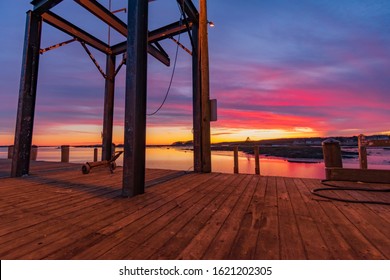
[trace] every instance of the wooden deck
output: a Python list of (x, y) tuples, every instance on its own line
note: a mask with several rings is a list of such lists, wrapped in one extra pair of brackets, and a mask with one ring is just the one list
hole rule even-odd
[[(93, 171), (87, 175), (81, 175), (80, 165), (42, 162), (33, 162), (31, 175), (23, 178), (5, 178), (9, 172), (10, 160), (0, 160), (0, 230), (0, 259), (7, 259), (390, 259), (390, 207), (385, 205), (347, 203), (324, 199), (311, 195), (310, 190), (321, 185), (319, 180), (214, 173), (208, 174), (185, 174), (164, 170), (147, 170), (146, 181), (150, 185), (145, 194), (127, 200), (120, 196), (121, 172), (119, 168), (111, 175), (108, 170)], [(390, 201), (390, 194), (371, 194), (346, 191), (341, 194), (336, 192), (331, 195), (352, 199), (376, 200)]]

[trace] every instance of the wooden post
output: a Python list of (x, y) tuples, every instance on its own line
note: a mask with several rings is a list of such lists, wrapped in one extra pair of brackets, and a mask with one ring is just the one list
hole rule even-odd
[(237, 174), (239, 173), (239, 169), (238, 154), (238, 146), (234, 146), (233, 150), (234, 152), (234, 173)]
[(211, 172), (211, 151), (210, 128), (210, 107), (209, 76), (209, 63), (208, 40), (208, 27), (207, 8), (207, 4), (206, 0), (200, 0), (199, 5), (199, 35), (200, 55), (200, 75), (201, 105), (201, 114), (202, 128), (201, 132), (202, 136), (202, 172), (207, 173)]
[(94, 148), (94, 156), (93, 161), (96, 162), (98, 161), (98, 148)]
[(70, 149), (69, 145), (62, 145), (61, 148), (61, 162), (69, 162), (70, 154)]
[(111, 145), (111, 151), (112, 153), (110, 158), (108, 159), (112, 159), (115, 155), (116, 151), (116, 146), (113, 142)]
[(123, 174), (122, 196), (127, 197), (132, 197), (144, 193), (145, 185), (145, 163), (146, 141), (146, 110), (147, 88), (147, 51), (148, 29), (148, 1), (142, 0), (128, 0), (128, 20), (127, 24), (128, 28), (127, 44), (126, 77), (125, 104), (124, 143)]
[(19, 177), (29, 173), (31, 146), (32, 142), (36, 97), (38, 71), (40, 44), (41, 40), (42, 20), (41, 16), (38, 15), (31, 11), (27, 13), (26, 29), (25, 34), (22, 67), (20, 82), (19, 98), (14, 143), (14, 150), (12, 160), (11, 177)]
[(342, 158), (341, 153), (340, 142), (334, 139), (328, 139), (322, 142), (323, 153), (325, 166), (330, 168), (333, 167), (337, 167), (342, 168)]
[(254, 150), (255, 162), (255, 174), (260, 175), (260, 169), (259, 152), (259, 146), (254, 146)]
[(358, 145), (359, 161), (360, 169), (367, 169), (368, 167), (367, 155), (367, 151), (365, 137), (362, 133), (358, 137)]
[(34, 145), (31, 147), (30, 160), (36, 161), (37, 159), (38, 150), (38, 146)]
[(207, 31), (208, 27), (207, 14), (207, 7), (206, 0), (200, 0), (199, 24), (193, 22), (192, 30), (192, 34), (194, 46), (193, 53), (193, 115), (194, 137), (194, 171), (206, 173), (211, 172), (211, 152), (210, 129), (210, 124), (209, 69), (208, 44), (208, 36)]
[(113, 126), (114, 104), (115, 80), (115, 71), (116, 55), (107, 55), (106, 70), (105, 89), (104, 108), (103, 131), (102, 156), (102, 160), (110, 160), (111, 158), (112, 152), (111, 148), (113, 131)]
[(9, 146), (8, 147), (8, 159), (12, 159), (13, 155), (14, 147), (15, 146), (11, 145)]

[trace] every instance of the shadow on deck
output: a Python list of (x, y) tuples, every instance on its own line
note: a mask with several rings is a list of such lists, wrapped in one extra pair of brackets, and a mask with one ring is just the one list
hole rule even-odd
[[(146, 184), (154, 184), (144, 194), (130, 199), (120, 197), (122, 174), (119, 168), (112, 175), (106, 168), (87, 175), (81, 174), (80, 165), (42, 162), (34, 162), (31, 169), (31, 175), (23, 178), (0, 178), (0, 259), (7, 259), (390, 259), (390, 207), (385, 205), (348, 203), (319, 198), (311, 194), (311, 189), (322, 186), (320, 180), (214, 173), (208, 174), (182, 173), (166, 170), (146, 170)], [(364, 193), (351, 191), (329, 192), (336, 197), (361, 200), (377, 200), (390, 201), (390, 193)], [(5, 174), (11, 163), (7, 160), (0, 160), (0, 174)]]

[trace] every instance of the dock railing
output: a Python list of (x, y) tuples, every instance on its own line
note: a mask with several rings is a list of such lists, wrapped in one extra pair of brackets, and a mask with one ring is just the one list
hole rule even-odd
[[(252, 147), (254, 148), (253, 149), (255, 161), (255, 174), (260, 175), (260, 170), (259, 151), (259, 146), (257, 145)], [(236, 174), (240, 173), (239, 172), (239, 163), (238, 156), (239, 146), (237, 146), (239, 145), (233, 146), (234, 161), (234, 165), (233, 172)]]
[(374, 147), (390, 147), (390, 140), (368, 140), (362, 133), (358, 138), (359, 168), (343, 168), (341, 151), (340, 142), (333, 139), (328, 139), (322, 142), (323, 152), (325, 167), (326, 179), (336, 181), (356, 181), (376, 183), (390, 183), (390, 170), (374, 169), (368, 169), (367, 152), (367, 148)]

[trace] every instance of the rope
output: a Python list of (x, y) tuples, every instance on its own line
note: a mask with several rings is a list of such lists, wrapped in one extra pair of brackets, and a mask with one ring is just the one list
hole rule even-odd
[(317, 188), (310, 190), (312, 194), (320, 197), (332, 200), (351, 203), (362, 203), (371, 204), (390, 205), (390, 202), (379, 201), (371, 200), (357, 200), (343, 199), (335, 197), (328, 196), (323, 194), (318, 193), (324, 191), (354, 191), (375, 192), (390, 192), (390, 188), (380, 189), (363, 188), (349, 187), (342, 187), (328, 183), (327, 184), (328, 180), (322, 180), (321, 183), (326, 186), (328, 186), (329, 187)]

